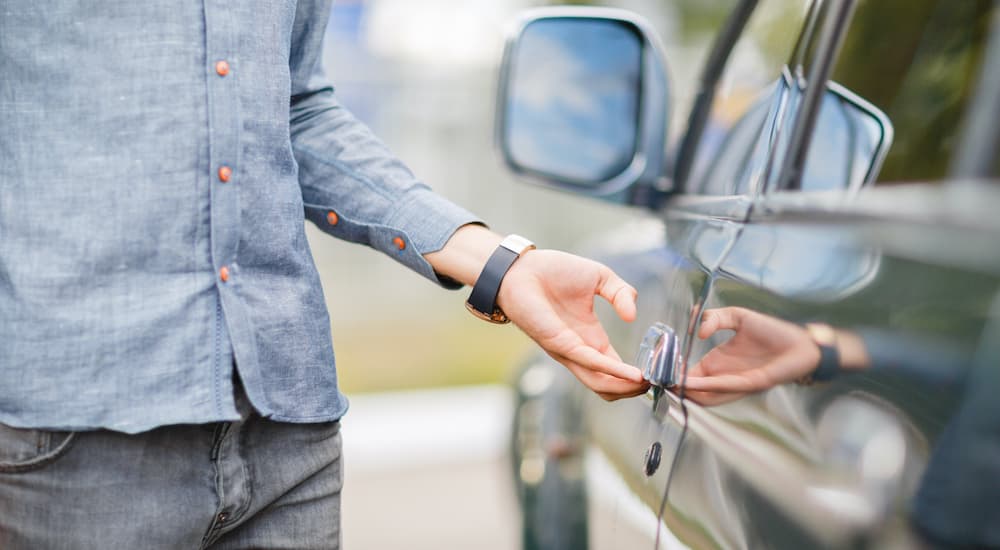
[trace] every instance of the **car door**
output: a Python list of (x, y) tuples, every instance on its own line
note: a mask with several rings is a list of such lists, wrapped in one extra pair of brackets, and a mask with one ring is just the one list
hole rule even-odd
[[(942, 475), (926, 467), (931, 458), (954, 450), (941, 443), (963, 398), (967, 370), (1000, 283), (996, 265), (982, 260), (983, 250), (994, 250), (996, 191), (991, 186), (973, 191), (942, 183), (954, 157), (963, 115), (967, 111), (992, 9), (990, 4), (964, 5), (928, 0), (913, 3), (861, 1), (817, 11), (816, 30), (836, 23), (828, 18), (849, 16), (829, 84), (822, 80), (801, 177), (785, 177), (796, 148), (795, 118), (780, 137), (747, 218), (707, 284), (703, 309), (736, 306), (796, 323), (821, 321), (862, 336), (873, 360), (873, 369), (820, 384), (779, 386), (712, 407), (685, 397), (686, 432), (674, 469), (666, 509), (679, 517), (675, 532), (688, 546), (718, 548), (910, 547), (918, 543), (918, 531), (937, 520), (926, 515), (933, 481)], [(791, 75), (808, 75), (824, 50), (807, 39), (803, 56), (792, 60)], [(730, 332), (704, 341), (692, 340), (688, 368), (730, 336)], [(887, 28), (885, 18), (905, 12), (905, 22)], [(928, 75), (931, 63), (945, 74)], [(925, 182), (912, 185), (892, 185), (900, 180)]]
[[(715, 96), (707, 127), (700, 134), (699, 162), (692, 166), (692, 185), (687, 193), (675, 196), (669, 207), (650, 219), (639, 220), (601, 238), (606, 245), (597, 256), (637, 288), (640, 296), (637, 319), (628, 326), (618, 322), (605, 310), (610, 339), (616, 349), (633, 358), (654, 384), (647, 396), (608, 403), (566, 381), (566, 375), (545, 362), (531, 364), (520, 378), (522, 401), (518, 423), (516, 456), (521, 480), (531, 482), (527, 524), (543, 526), (558, 520), (569, 527), (561, 532), (572, 532), (580, 524), (587, 525), (587, 537), (574, 535), (573, 541), (585, 541), (592, 548), (641, 548), (674, 546), (660, 520), (678, 526), (676, 515), (660, 517), (686, 420), (678, 396), (665, 390), (678, 382), (665, 367), (664, 356), (685, 353), (690, 344), (689, 321), (703, 300), (711, 275), (734, 241), (751, 205), (749, 180), (760, 177), (788, 106), (790, 75), (783, 71), (807, 14), (804, 0), (767, 0), (758, 4), (749, 19), (741, 22), (742, 36), (728, 54), (731, 58)], [(541, 504), (545, 494), (562, 493), (561, 503), (586, 501), (586, 520), (564, 521), (577, 515), (573, 505), (558, 507)], [(537, 534), (530, 538), (557, 540), (551, 547), (566, 547), (568, 536)], [(744, 8), (758, 3), (742, 2)]]
[[(671, 473), (685, 416), (677, 395), (665, 390), (678, 382), (677, 373), (658, 372), (667, 346), (655, 347), (666, 337), (676, 337), (674, 348), (681, 362), (693, 343), (690, 321), (702, 305), (712, 277), (736, 239), (751, 206), (756, 181), (764, 177), (772, 146), (792, 109), (791, 77), (784, 67), (792, 55), (808, 16), (806, 2), (791, 0), (768, 0), (759, 2), (742, 24), (742, 31), (731, 50), (714, 95), (707, 122), (700, 134), (685, 192), (672, 198), (657, 221), (661, 239), (632, 253), (608, 258), (608, 263), (640, 290), (639, 315), (627, 333), (614, 335), (615, 348), (635, 350), (637, 366), (645, 371), (653, 386), (645, 401), (637, 399), (594, 408), (589, 418), (602, 454), (613, 457), (621, 469), (631, 472), (633, 487), (645, 487), (645, 506), (656, 511), (655, 535), (650, 541), (655, 548), (679, 547), (678, 535), (687, 529), (683, 513), (664, 504), (669, 485), (677, 478)], [(613, 533), (593, 533), (593, 547), (632, 547)], [(660, 454), (660, 469), (650, 468), (650, 455)], [(592, 503), (611, 502), (620, 507), (622, 500), (591, 498)]]
[[(521, 492), (526, 548), (649, 548), (656, 540), (659, 510), (670, 476), (670, 467), (682, 433), (684, 420), (679, 399), (658, 386), (646, 396), (607, 403), (581, 386), (565, 369), (546, 358), (531, 359), (518, 376), (518, 400), (513, 443), (515, 470)], [(685, 324), (709, 273), (685, 259), (684, 239), (666, 239), (663, 220), (638, 213), (634, 222), (601, 236), (600, 251), (584, 251), (601, 259), (639, 289), (641, 295), (636, 322), (623, 325), (609, 309), (600, 310), (612, 344), (629, 361), (641, 351), (651, 361), (666, 335), (657, 328)], [(568, 68), (593, 65), (617, 44), (632, 51), (636, 29), (647, 24), (629, 14), (617, 11), (576, 8), (549, 8), (532, 38), (530, 30), (519, 33), (518, 52), (545, 45), (532, 55), (510, 54), (509, 74), (521, 67), (534, 87)], [(553, 89), (570, 94), (552, 93), (557, 105), (569, 95), (567, 109), (553, 109), (553, 118), (532, 118), (509, 106), (520, 104), (520, 93), (502, 94), (509, 115), (500, 124), (508, 161), (517, 170), (543, 174), (573, 174), (594, 157), (585, 154), (581, 159), (561, 152), (543, 157), (546, 170), (532, 170), (533, 154), (563, 140), (545, 133), (553, 131), (579, 138), (582, 130), (571, 124), (559, 125), (563, 113), (580, 106), (579, 97), (594, 96), (594, 103), (616, 103), (600, 94), (615, 87), (597, 82), (641, 58), (628, 55), (589, 74), (584, 85), (567, 84), (556, 77)], [(640, 78), (629, 77), (615, 81), (628, 90), (641, 81), (645, 97), (661, 94), (649, 103), (661, 105), (653, 116), (663, 126), (668, 99), (666, 86), (653, 86), (663, 68), (645, 70)], [(664, 149), (662, 135), (652, 154), (632, 163), (659, 180)], [(659, 53), (656, 35), (650, 30), (640, 42), (647, 63)], [(522, 68), (545, 56), (560, 61), (536, 73)], [(608, 141), (608, 131), (590, 133), (581, 142)], [(579, 191), (581, 186), (570, 177), (558, 183), (561, 188)], [(576, 55), (578, 62), (566, 62), (567, 55), (552, 55), (554, 47)], [(666, 312), (660, 308), (666, 303), (687, 304)], [(587, 47), (602, 50), (586, 57), (580, 53)], [(515, 130), (518, 120), (527, 120), (526, 131)], [(579, 37), (594, 29), (600, 29), (600, 36)], [(519, 148), (518, 144), (531, 141), (531, 147)], [(684, 90), (683, 86), (671, 86), (669, 91)], [(618, 139), (610, 145), (621, 147)]]

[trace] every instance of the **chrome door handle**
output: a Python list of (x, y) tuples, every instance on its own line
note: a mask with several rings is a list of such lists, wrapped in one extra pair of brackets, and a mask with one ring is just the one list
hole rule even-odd
[(676, 333), (673, 328), (662, 323), (655, 323), (647, 331), (640, 346), (635, 362), (636, 366), (642, 370), (643, 378), (655, 386), (669, 388), (677, 385), (680, 381), (680, 347)]

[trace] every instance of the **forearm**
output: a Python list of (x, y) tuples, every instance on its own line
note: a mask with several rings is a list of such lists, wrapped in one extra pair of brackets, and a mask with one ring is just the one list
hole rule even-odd
[(851, 331), (840, 329), (836, 329), (836, 346), (840, 360), (839, 365), (840, 369), (846, 371), (858, 371), (867, 369), (871, 367), (871, 361), (864, 340), (856, 333)]
[(441, 249), (424, 255), (425, 259), (430, 263), (436, 273), (469, 286), (474, 285), (487, 261), (502, 240), (502, 236), (481, 225), (475, 224), (468, 224), (459, 228)]
[(292, 106), (292, 149), (295, 156), (306, 217), (321, 230), (341, 239), (371, 246), (429, 279), (449, 288), (457, 287), (429, 265), (423, 255), (441, 250), (460, 227), (480, 221), (475, 215), (431, 191), (359, 121), (338, 103), (329, 90), (322, 91), (296, 98)]

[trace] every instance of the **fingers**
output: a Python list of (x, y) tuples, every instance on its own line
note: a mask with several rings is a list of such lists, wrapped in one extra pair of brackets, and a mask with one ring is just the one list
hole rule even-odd
[(637, 382), (618, 378), (599, 372), (594, 371), (570, 361), (555, 358), (561, 363), (582, 383), (597, 394), (603, 399), (609, 401), (640, 395), (646, 392), (649, 387), (649, 383), (641, 379)]
[(604, 399), (609, 401), (644, 394), (650, 385), (642, 377), (641, 371), (637, 368), (622, 362), (614, 348), (608, 345), (603, 353), (581, 342), (563, 353), (548, 351), (549, 355), (569, 369), (577, 379)]
[(649, 387), (648, 383), (634, 391), (621, 394), (616, 394), (598, 393), (599, 396), (606, 401), (614, 401), (625, 398), (635, 397), (647, 393)]
[[(696, 377), (709, 376), (713, 374), (709, 361), (705, 361), (708, 359), (708, 354), (700, 360), (687, 370), (687, 377), (695, 376)], [(712, 354), (711, 350), (709, 354)]]
[(727, 307), (725, 308), (709, 309), (704, 312), (698, 332), (699, 339), (707, 339), (719, 330), (738, 330), (749, 311), (742, 308), (734, 307)]
[[(642, 394), (648, 388), (640, 370), (623, 362), (611, 345), (608, 336), (594, 312), (594, 295), (598, 295), (609, 302), (623, 321), (632, 321), (637, 317), (636, 302), (637, 291), (608, 268), (596, 262), (553, 251), (547, 258), (562, 265), (559, 269), (545, 269), (545, 250), (525, 256), (525, 260), (536, 258), (536, 264), (523, 264), (516, 300), (501, 305), (516, 325), (541, 346), (549, 355), (572, 371), (575, 376), (589, 388), (608, 400)], [(535, 276), (527, 277), (523, 268), (535, 265)], [(508, 293), (515, 287), (507, 285)]]
[(709, 376), (693, 376), (689, 374), (685, 382), (685, 390), (719, 393), (751, 393), (768, 389), (774, 385), (762, 370), (752, 370), (737, 374), (724, 374)]
[(595, 349), (581, 344), (561, 356), (555, 358), (561, 362), (570, 362), (589, 370), (623, 380), (638, 383), (642, 381), (642, 375), (639, 369), (607, 355), (601, 353)]
[(636, 319), (636, 308), (637, 290), (615, 274), (610, 268), (603, 267), (601, 271), (601, 278), (597, 290), (598, 294), (612, 304), (616, 312), (623, 321), (630, 322)]
[(738, 399), (746, 395), (741, 393), (717, 393), (694, 391), (689, 390), (685, 388), (684, 398), (692, 400), (703, 406), (714, 406), (730, 402)]

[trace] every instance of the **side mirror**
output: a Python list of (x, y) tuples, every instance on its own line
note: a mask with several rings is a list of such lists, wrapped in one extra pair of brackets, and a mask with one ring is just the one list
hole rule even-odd
[(619, 202), (626, 201), (626, 189), (638, 183), (658, 188), (663, 180), (668, 97), (668, 88), (662, 48), (648, 25), (637, 16), (625, 11), (605, 8), (559, 7), (530, 10), (523, 15), (508, 40), (501, 69), (496, 136), (505, 163), (513, 172), (544, 185)]

